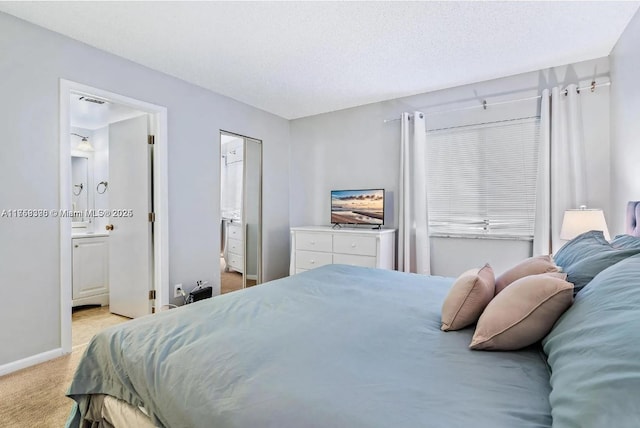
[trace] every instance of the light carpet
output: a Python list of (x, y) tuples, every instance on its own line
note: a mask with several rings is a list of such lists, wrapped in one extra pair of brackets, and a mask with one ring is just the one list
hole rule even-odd
[(103, 307), (73, 312), (72, 341), (75, 345), (71, 354), (31, 367), (0, 377), (0, 426), (8, 428), (36, 427), (41, 428), (59, 428), (64, 426), (72, 407), (73, 401), (65, 396), (66, 391), (70, 383), (80, 358), (86, 348), (86, 344), (93, 335), (106, 327), (124, 322), (127, 318), (108, 313), (108, 307)]
[[(225, 265), (224, 258), (220, 258), (221, 284), (221, 294), (224, 294), (242, 289), (242, 274), (238, 272), (231, 270), (225, 273)], [(256, 285), (256, 281), (254, 280), (247, 279), (247, 287), (251, 286)]]

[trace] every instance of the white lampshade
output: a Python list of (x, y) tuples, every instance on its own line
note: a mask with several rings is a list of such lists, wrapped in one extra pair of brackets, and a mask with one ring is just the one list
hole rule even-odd
[(590, 209), (583, 208), (579, 209), (566, 210), (564, 214), (560, 235), (560, 239), (566, 240), (570, 240), (583, 233), (588, 231), (595, 230), (602, 231), (606, 240), (610, 240), (610, 237), (604, 215), (603, 211), (600, 209)]
[(90, 152), (88, 151), (94, 151), (94, 150), (93, 146), (89, 142), (87, 137), (83, 137), (81, 141), (76, 147), (77, 150)]

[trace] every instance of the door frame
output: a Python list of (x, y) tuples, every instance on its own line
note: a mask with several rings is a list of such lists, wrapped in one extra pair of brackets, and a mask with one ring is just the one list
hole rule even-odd
[[(160, 308), (169, 303), (168, 192), (168, 135), (167, 108), (65, 79), (59, 79), (59, 143), (60, 157), (59, 198), (60, 210), (71, 206), (71, 150), (69, 142), (70, 124), (70, 97), (72, 93), (84, 93), (108, 100), (149, 114), (155, 135), (153, 162), (153, 196), (155, 217), (153, 237), (153, 281), (152, 286), (156, 293), (155, 307)], [(72, 351), (71, 327), (72, 315), (72, 230), (70, 217), (59, 217), (60, 231), (60, 336), (62, 352), (66, 354)]]

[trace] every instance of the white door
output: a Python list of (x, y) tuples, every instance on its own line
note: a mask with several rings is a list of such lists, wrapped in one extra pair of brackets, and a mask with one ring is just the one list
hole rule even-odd
[(149, 118), (147, 114), (134, 118), (114, 123), (109, 126), (109, 206), (112, 214), (107, 227), (113, 226), (109, 236), (110, 312), (132, 318), (150, 314), (151, 303), (149, 299), (149, 291), (152, 286), (152, 225), (148, 217), (151, 210), (151, 147), (148, 143)]

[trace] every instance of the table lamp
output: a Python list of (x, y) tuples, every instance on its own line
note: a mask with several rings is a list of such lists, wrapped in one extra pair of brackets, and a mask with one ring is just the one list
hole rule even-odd
[(560, 239), (565, 240), (570, 240), (583, 233), (588, 231), (595, 230), (602, 231), (606, 240), (610, 240), (610, 237), (604, 215), (603, 210), (599, 209), (587, 209), (584, 205), (577, 209), (566, 210), (564, 214), (560, 235)]

